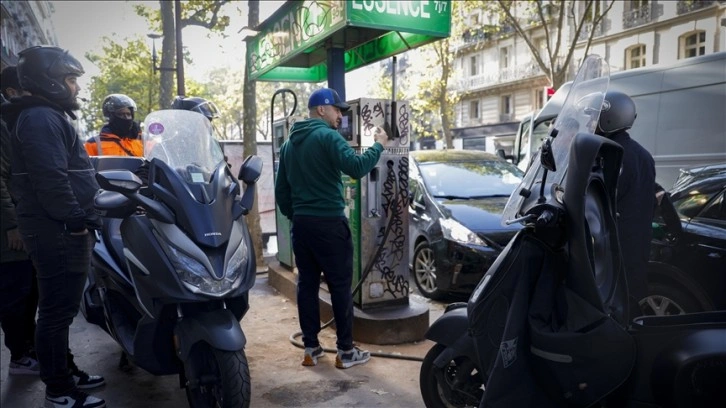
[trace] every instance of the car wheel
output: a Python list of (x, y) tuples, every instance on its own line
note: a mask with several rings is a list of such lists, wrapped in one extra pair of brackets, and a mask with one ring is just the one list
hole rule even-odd
[(679, 315), (689, 313), (701, 312), (703, 310), (691, 295), (684, 289), (661, 283), (650, 283), (648, 286), (649, 295), (638, 303), (644, 315), (649, 316), (656, 316)]
[(434, 252), (425, 240), (417, 245), (414, 252), (413, 265), (413, 275), (416, 286), (422, 295), (431, 299), (438, 299), (442, 298), (444, 294), (439, 289), (437, 285), (437, 273)]

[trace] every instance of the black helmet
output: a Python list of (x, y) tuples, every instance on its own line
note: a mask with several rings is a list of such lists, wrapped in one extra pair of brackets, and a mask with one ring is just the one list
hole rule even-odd
[(102, 104), (102, 110), (103, 114), (106, 119), (110, 119), (117, 110), (124, 108), (130, 108), (133, 117), (137, 107), (133, 99), (126, 95), (122, 94), (109, 94), (104, 100)]
[(200, 113), (206, 117), (211, 121), (215, 118), (219, 117), (219, 111), (214, 103), (200, 97), (189, 97), (177, 96), (174, 100), (171, 107), (173, 109), (188, 110)]
[(23, 89), (35, 94), (43, 96), (51, 100), (65, 100), (71, 97), (71, 92), (65, 82), (65, 78), (71, 75), (80, 76), (85, 72), (80, 62), (66, 51), (60, 48), (51, 46), (34, 46), (20, 52), (17, 67), (20, 84)]
[(621, 92), (615, 91), (607, 91), (605, 96), (599, 118), (596, 134), (603, 136), (608, 136), (622, 130), (629, 129), (633, 124), (637, 116), (635, 104), (629, 96)]

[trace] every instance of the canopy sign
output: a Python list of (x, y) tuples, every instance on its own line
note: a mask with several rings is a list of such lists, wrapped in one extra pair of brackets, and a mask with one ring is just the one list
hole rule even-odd
[(448, 36), (450, 32), (451, 5), (449, 0), (407, 0), (395, 1), (373, 0), (307, 0), (303, 1), (289, 1), (268, 19), (259, 26), (260, 32), (249, 44), (248, 61), (250, 78), (258, 80), (317, 82), (326, 79), (327, 71), (326, 60), (328, 47), (345, 48), (345, 66), (346, 72)]

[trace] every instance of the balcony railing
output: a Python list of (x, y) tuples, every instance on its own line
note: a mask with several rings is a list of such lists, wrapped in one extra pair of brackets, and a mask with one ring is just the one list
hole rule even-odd
[(500, 27), (496, 26), (485, 26), (473, 29), (466, 29), (462, 35), (462, 39), (465, 46), (474, 44), (479, 42), (498, 39), (498, 38), (509, 35), (515, 31), (514, 27), (509, 25), (504, 25)]
[(639, 8), (624, 12), (623, 17), (623, 27), (627, 29), (643, 25), (653, 21), (663, 13), (662, 9), (664, 7), (655, 3), (650, 3)]
[(499, 70), (493, 73), (473, 76), (461, 79), (459, 82), (461, 90), (465, 92), (469, 91), (473, 91), (487, 87), (542, 75), (544, 73), (536, 63), (529, 63), (505, 69)]
[[(593, 31), (593, 24), (590, 22), (585, 23), (578, 37), (578, 41), (583, 41), (588, 39), (591, 31)], [(605, 21), (603, 18), (597, 25), (594, 29), (594, 33), (593, 38), (598, 37), (603, 35), (605, 31), (604, 27)]]
[(715, 1), (711, 0), (682, 0), (677, 2), (677, 14), (683, 14), (700, 9), (707, 7), (715, 3)]

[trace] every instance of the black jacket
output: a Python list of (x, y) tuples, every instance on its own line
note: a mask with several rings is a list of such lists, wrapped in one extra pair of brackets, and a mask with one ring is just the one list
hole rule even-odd
[(86, 228), (99, 228), (102, 222), (93, 207), (94, 197), (99, 188), (95, 178), (95, 171), (75, 129), (60, 106), (38, 96), (24, 96), (2, 105), (2, 113), (11, 131), (12, 167), (11, 191), (17, 202), (16, 208), (19, 226), (23, 233), (46, 232), (53, 227), (70, 231), (80, 231)]
[(623, 147), (623, 161), (617, 187), (617, 198), (618, 228), (620, 244), (631, 296), (638, 300), (642, 299), (647, 293), (646, 272), (652, 235), (652, 223), (654, 215), (656, 201), (655, 196), (656, 189), (654, 160), (649, 152), (629, 136), (627, 132), (621, 131), (610, 138)]

